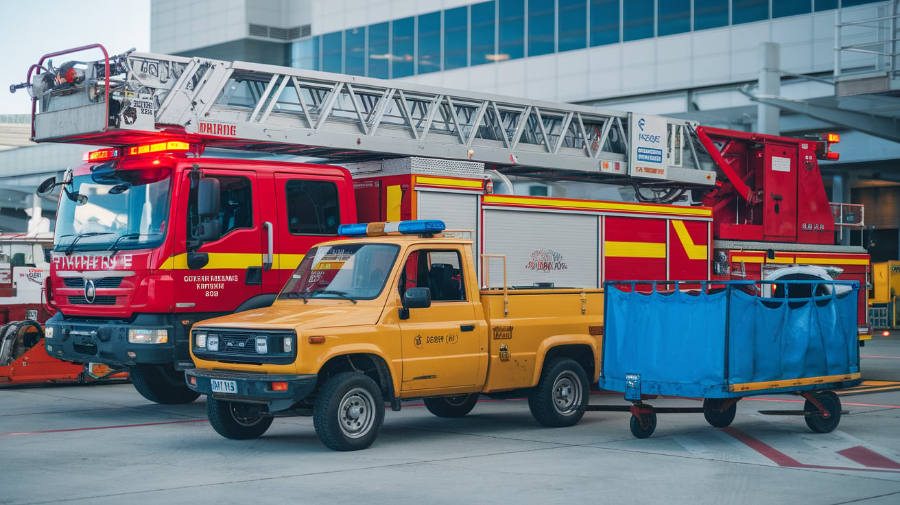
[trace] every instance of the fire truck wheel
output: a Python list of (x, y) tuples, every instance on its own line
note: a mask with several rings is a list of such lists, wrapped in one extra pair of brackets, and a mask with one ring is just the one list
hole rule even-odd
[(162, 365), (140, 364), (129, 368), (130, 378), (136, 390), (147, 399), (157, 404), (189, 404), (198, 398), (200, 394), (188, 388), (184, 378), (184, 372), (175, 370), (173, 365)]
[(841, 403), (839, 398), (834, 392), (828, 391), (814, 393), (816, 398), (828, 412), (830, 417), (826, 418), (822, 417), (815, 405), (807, 399), (803, 408), (806, 414), (805, 419), (806, 423), (811, 430), (818, 433), (828, 433), (834, 430), (838, 426), (841, 416)]
[(575, 360), (568, 358), (557, 358), (546, 364), (543, 370), (538, 384), (528, 396), (528, 402), (532, 415), (539, 423), (549, 427), (565, 427), (575, 425), (583, 416), (589, 400), (589, 385), (587, 376), (582, 367)]
[(478, 400), (479, 394), (470, 394), (468, 395), (462, 395), (447, 397), (425, 398), (424, 403), (429, 412), (438, 417), (447, 418), (461, 418), (468, 414), (474, 407)]
[(244, 404), (220, 400), (208, 396), (207, 403), (207, 412), (210, 423), (217, 433), (228, 439), (239, 440), (245, 440), (258, 438), (266, 432), (273, 422), (273, 418), (268, 416), (257, 416), (248, 410)]
[(344, 372), (331, 377), (318, 392), (314, 406), (313, 417), (315, 430), (322, 443), (331, 449), (339, 451), (350, 451), (364, 449), (370, 446), (378, 436), (383, 423), (385, 410), (383, 397), (379, 387), (370, 377), (358, 372)]
[(703, 408), (704, 417), (711, 426), (722, 428), (729, 426), (733, 421), (736, 415), (736, 407), (737, 403), (732, 403), (730, 407), (724, 410), (720, 410), (724, 400), (708, 398), (704, 399)]

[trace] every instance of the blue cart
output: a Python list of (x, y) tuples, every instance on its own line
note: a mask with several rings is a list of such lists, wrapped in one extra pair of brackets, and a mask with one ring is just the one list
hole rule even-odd
[[(752, 281), (711, 282), (707, 281), (655, 282), (623, 281), (605, 282), (605, 321), (600, 389), (623, 392), (632, 406), (588, 406), (589, 410), (631, 411), (631, 432), (638, 438), (650, 437), (656, 426), (656, 413), (701, 412), (712, 426), (723, 427), (732, 424), (739, 399), (754, 395), (785, 393), (801, 395), (806, 399), (803, 411), (766, 411), (762, 413), (802, 415), (812, 431), (825, 433), (837, 428), (841, 414), (840, 400), (832, 390), (859, 385), (858, 308), (859, 285), (856, 281), (789, 280), (768, 282), (763, 287)], [(703, 408), (654, 408), (644, 401), (659, 396), (703, 398)]]

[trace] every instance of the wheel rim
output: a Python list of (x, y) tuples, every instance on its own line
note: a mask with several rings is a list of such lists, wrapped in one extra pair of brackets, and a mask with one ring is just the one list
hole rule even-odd
[(236, 423), (242, 426), (247, 427), (255, 426), (257, 424), (262, 420), (262, 417), (248, 417), (239, 415), (237, 407), (233, 404), (230, 404), (229, 407), (230, 412), (233, 419)]
[(582, 386), (580, 381), (575, 373), (571, 371), (566, 371), (558, 375), (553, 385), (552, 399), (555, 410), (562, 415), (571, 415), (577, 412), (580, 405), (582, 393)]
[(374, 399), (368, 391), (362, 388), (357, 387), (350, 390), (342, 398), (338, 414), (339, 416), (339, 423), (342, 433), (349, 438), (359, 438), (365, 436), (369, 431), (374, 423), (375, 415), (375, 404)]
[(455, 407), (459, 407), (465, 404), (468, 398), (468, 395), (462, 395), (460, 396), (450, 397), (445, 399), (447, 404)]

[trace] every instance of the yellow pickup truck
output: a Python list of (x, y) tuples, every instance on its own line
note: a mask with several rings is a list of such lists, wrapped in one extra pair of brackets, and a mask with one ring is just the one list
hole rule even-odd
[(342, 226), (344, 238), (323, 243), (309, 250), (272, 306), (207, 320), (192, 327), (191, 350), (196, 367), (185, 374), (189, 388), (206, 395), (210, 424), (223, 437), (246, 440), (263, 435), (277, 415), (312, 415), (319, 440), (333, 450), (359, 450), (372, 445), (383, 423), (386, 402), (399, 411), (403, 399), (422, 398), (428, 411), (440, 417), (463, 417), (472, 410), (480, 394), (503, 396), (527, 394), (530, 410), (537, 422), (550, 427), (575, 425), (582, 417), (588, 402), (589, 384), (598, 382), (601, 346), (603, 291), (576, 288), (504, 287), (480, 289), (471, 240), (444, 236), (441, 221), (407, 221), (396, 223), (373, 223)]

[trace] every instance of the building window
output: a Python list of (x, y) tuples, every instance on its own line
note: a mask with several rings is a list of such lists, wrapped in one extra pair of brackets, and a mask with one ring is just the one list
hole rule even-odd
[(811, 2), (808, 0), (779, 0), (772, 3), (772, 17), (775, 18), (798, 15), (803, 14), (807, 14), (811, 12)]
[(360, 27), (346, 30), (345, 35), (345, 61), (344, 72), (345, 74), (362, 76), (366, 75), (365, 69), (366, 59), (365, 45), (366, 39), (366, 27)]
[(306, 39), (295, 42), (291, 46), (291, 67), (310, 70), (319, 70), (319, 36)]
[(691, 9), (691, 0), (667, 0), (658, 2), (657, 36), (662, 36), (688, 32), (691, 30), (691, 21), (690, 17)]
[(534, 56), (555, 53), (555, 0), (529, 0), (528, 5), (528, 56)]
[(872, 3), (877, 3), (883, 0), (842, 0), (840, 5), (843, 7), (850, 7), (867, 4)]
[[(732, 23), (739, 24), (752, 22), (769, 19), (769, 0), (733, 0)], [(811, 3), (807, 0), (804, 0), (808, 7)]]
[(650, 38), (654, 37), (654, 0), (629, 0), (623, 3), (623, 40), (626, 41)]
[(392, 60), (391, 78), (398, 78), (410, 76), (414, 74), (415, 49), (414, 42), (414, 33), (415, 19), (412, 17), (392, 21)]
[(368, 27), (368, 70), (367, 75), (374, 78), (385, 79), (389, 79), (389, 62), (391, 56), (389, 46), (389, 38), (390, 26), (388, 22), (372, 25)]
[(468, 66), (468, 9), (466, 6), (448, 10), (444, 12), (444, 70), (464, 67)]
[[(215, 241), (238, 229), (250, 229), (254, 228), (253, 213), (253, 189), (249, 177), (209, 174), (205, 177), (219, 180), (220, 202), (219, 213), (212, 215), (204, 215), (198, 216), (195, 210), (191, 210), (187, 213), (188, 237), (193, 238), (200, 238), (207, 242)], [(196, 202), (196, 188), (192, 188), (190, 202)]]
[(620, 41), (619, 32), (619, 0), (591, 0), (590, 11), (590, 46), (596, 46), (610, 44), (615, 44)]
[(495, 36), (495, 2), (494, 1), (471, 5), (471, 65), (478, 65), (494, 61), (496, 57)]
[(524, 3), (520, 0), (499, 0), (499, 42), (498, 53), (496, 57), (497, 60), (503, 60), (516, 59), (524, 57), (524, 24), (525, 20)]
[(286, 181), (285, 189), (288, 231), (293, 235), (335, 235), (340, 224), (340, 217), (338, 191), (335, 183), (323, 181), (297, 180)]
[(815, 0), (815, 11), (832, 10), (838, 8), (838, 0)]
[(729, 22), (729, 0), (694, 0), (694, 30), (700, 30), (713, 28), (727, 26)]
[(417, 73), (421, 74), (433, 72), (441, 70), (441, 11), (418, 16), (418, 62)]
[(587, 6), (587, 0), (558, 0), (558, 50), (559, 52), (586, 48), (587, 43), (587, 30), (586, 26)]
[(343, 61), (343, 32), (334, 32), (322, 36), (323, 53), (322, 60), (322, 70), (328, 72), (343, 73), (342, 65)]

